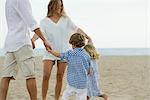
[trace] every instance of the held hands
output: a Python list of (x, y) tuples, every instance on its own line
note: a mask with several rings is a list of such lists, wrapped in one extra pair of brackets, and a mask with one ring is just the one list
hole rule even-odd
[(34, 49), (35, 47), (34, 40), (35, 42), (38, 38), (42, 38), (40, 39), (43, 40), (43, 43), (47, 51), (51, 49), (51, 47), (47, 41), (44, 37), (41, 31), (40, 32), (40, 28), (38, 28), (34, 30), (35, 33), (31, 40), (32, 40), (32, 44)]
[[(45, 40), (44, 39), (43, 43), (47, 51), (51, 50), (52, 49), (48, 42)], [(35, 47), (35, 43), (33, 42), (35, 42), (33, 38), (31, 40), (33, 50)]]

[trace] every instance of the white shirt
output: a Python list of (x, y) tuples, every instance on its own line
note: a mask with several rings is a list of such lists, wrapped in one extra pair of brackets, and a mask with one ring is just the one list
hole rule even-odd
[(53, 50), (60, 52), (64, 52), (68, 50), (69, 48), (69, 41), (70, 37), (73, 33), (77, 32), (78, 27), (74, 24), (68, 16), (62, 16), (57, 23), (54, 23), (51, 19), (47, 17), (42, 20), (41, 21), (40, 26), (43, 33), (46, 39), (47, 39), (51, 46)]
[(31, 41), (29, 31), (29, 27), (32, 31), (38, 28), (40, 26), (38, 26), (36, 21), (34, 19), (32, 15), (32, 11), (30, 3), (28, 0), (6, 0), (5, 7), (5, 11), (7, 24), (8, 26), (8, 30), (5, 42), (5, 50), (8, 52), (12, 52), (17, 50), (23, 46), (26, 45), (31, 45)]

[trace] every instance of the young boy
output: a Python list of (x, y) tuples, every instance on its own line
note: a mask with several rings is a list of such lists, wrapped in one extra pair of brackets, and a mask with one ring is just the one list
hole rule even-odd
[(72, 46), (72, 50), (68, 50), (67, 52), (63, 53), (59, 53), (52, 50), (49, 50), (50, 53), (57, 57), (59, 57), (66, 60), (68, 65), (67, 72), (67, 83), (68, 81), (67, 87), (62, 96), (62, 100), (68, 100), (71, 95), (76, 95), (76, 100), (86, 100), (87, 92), (87, 76), (90, 72), (90, 58), (89, 56), (83, 48), (82, 48), (85, 44), (85, 37), (79, 33), (74, 33), (70, 38), (69, 42)]

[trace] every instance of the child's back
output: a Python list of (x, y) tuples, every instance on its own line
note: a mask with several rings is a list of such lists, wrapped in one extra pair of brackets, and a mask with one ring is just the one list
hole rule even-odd
[(82, 89), (87, 87), (87, 72), (90, 66), (90, 58), (88, 54), (86, 53), (84, 49), (80, 48), (75, 48), (72, 50), (67, 51), (69, 52), (63, 53), (62, 52), (61, 57), (67, 60), (68, 65), (67, 72), (67, 80), (70, 86), (72, 86), (79, 89)]

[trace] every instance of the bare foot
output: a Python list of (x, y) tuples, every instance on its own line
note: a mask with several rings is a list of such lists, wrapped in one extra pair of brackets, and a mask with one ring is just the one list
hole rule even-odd
[(108, 96), (106, 94), (102, 94), (98, 97), (102, 97), (104, 100), (108, 100)]

